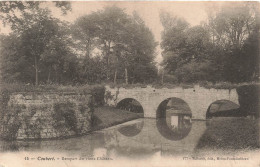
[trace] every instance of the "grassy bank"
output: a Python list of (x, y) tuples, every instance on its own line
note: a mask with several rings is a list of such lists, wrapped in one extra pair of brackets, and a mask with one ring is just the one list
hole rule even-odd
[(250, 149), (254, 149), (259, 148), (259, 130), (258, 119), (254, 120), (244, 117), (240, 118), (230, 117), (228, 118), (220, 117), (218, 118), (214, 118), (208, 122), (207, 123), (207, 129), (201, 138), (197, 146), (198, 150), (202, 149), (203, 150), (229, 150)]
[(93, 130), (97, 130), (109, 127), (135, 119), (142, 117), (144, 115), (122, 110), (111, 107), (107, 107), (107, 106), (105, 107), (99, 107), (95, 108), (93, 119)]

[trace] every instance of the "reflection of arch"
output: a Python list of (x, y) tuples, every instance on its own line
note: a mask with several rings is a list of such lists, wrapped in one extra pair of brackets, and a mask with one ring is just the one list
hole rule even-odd
[(125, 98), (121, 100), (117, 103), (116, 108), (118, 108), (134, 112), (139, 113), (144, 113), (143, 107), (140, 102), (133, 98)]
[(124, 126), (118, 129), (119, 132), (123, 135), (128, 137), (132, 137), (138, 135), (141, 131), (143, 128), (144, 124), (144, 120), (140, 121), (142, 122), (138, 122), (134, 124)]
[(156, 111), (156, 119), (157, 117), (156, 125), (159, 132), (162, 136), (170, 140), (180, 140), (184, 138), (188, 135), (190, 131), (192, 126), (191, 121), (192, 114), (190, 108), (187, 103), (183, 100), (182, 99), (173, 97), (174, 98), (168, 98), (162, 101), (159, 105)]
[(208, 119), (214, 117), (231, 117), (242, 116), (242, 114), (239, 109), (239, 105), (229, 100), (222, 99), (224, 100), (218, 100), (210, 104), (207, 110), (206, 115), (206, 119)]

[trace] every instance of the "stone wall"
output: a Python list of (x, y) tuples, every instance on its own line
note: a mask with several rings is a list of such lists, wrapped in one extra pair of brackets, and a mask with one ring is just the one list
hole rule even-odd
[(58, 138), (84, 134), (91, 130), (91, 120), (93, 111), (92, 107), (92, 96), (88, 94), (87, 95), (83, 95), (72, 93), (15, 93), (10, 95), (7, 109), (8, 111), (4, 116), (2, 123), (1, 132), (3, 138), (8, 139), (41, 139)]

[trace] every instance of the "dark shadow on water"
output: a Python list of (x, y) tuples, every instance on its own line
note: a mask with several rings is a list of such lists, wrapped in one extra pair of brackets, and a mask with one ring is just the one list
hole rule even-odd
[(118, 129), (119, 132), (123, 135), (127, 137), (132, 137), (138, 135), (142, 130), (144, 125), (144, 121), (142, 119), (142, 121), (135, 124), (127, 125), (124, 126)]

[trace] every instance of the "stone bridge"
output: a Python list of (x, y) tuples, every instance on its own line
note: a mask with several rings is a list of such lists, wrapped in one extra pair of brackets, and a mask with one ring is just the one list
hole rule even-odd
[(127, 98), (131, 98), (136, 100), (142, 105), (144, 112), (144, 117), (156, 118), (156, 114), (158, 107), (161, 103), (167, 99), (172, 98), (178, 98), (184, 100), (190, 108), (192, 113), (192, 119), (206, 119), (206, 114), (207, 110), (212, 103), (218, 100), (227, 100), (237, 104), (239, 104), (238, 99), (238, 95), (236, 89), (208, 89), (197, 85), (192, 88), (187, 88), (187, 89), (179, 87), (173, 88), (163, 88), (159, 89), (148, 86), (145, 88), (140, 88), (140, 87), (125, 89), (127, 88), (111, 88), (108, 86), (106, 86), (105, 101), (109, 106), (116, 106), (121, 101)]

